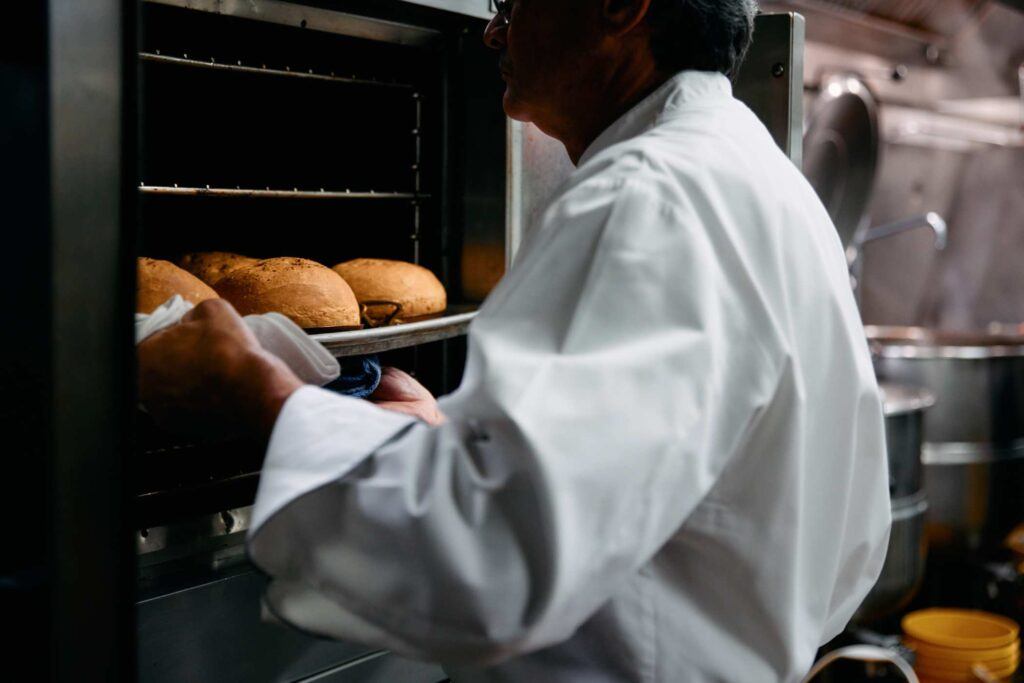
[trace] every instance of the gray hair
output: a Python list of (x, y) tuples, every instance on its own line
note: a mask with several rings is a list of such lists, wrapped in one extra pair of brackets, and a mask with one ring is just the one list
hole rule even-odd
[(733, 78), (741, 65), (753, 36), (754, 18), (757, 13), (757, 0), (652, 0), (647, 19), (651, 32), (651, 46), (659, 69), (671, 73), (686, 70), (716, 71)]

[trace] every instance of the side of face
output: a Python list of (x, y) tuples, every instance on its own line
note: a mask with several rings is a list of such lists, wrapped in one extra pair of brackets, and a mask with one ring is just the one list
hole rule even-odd
[(501, 18), (496, 18), (487, 28), (487, 43), (501, 52), (499, 64), (506, 87), (503, 103), (506, 114), (513, 119), (534, 123), (543, 129), (557, 126), (561, 117), (571, 110), (571, 103), (580, 101), (582, 93), (593, 87), (587, 78), (593, 67), (593, 55), (600, 43), (598, 20), (601, 3), (590, 0), (515, 0), (511, 22), (506, 27)]

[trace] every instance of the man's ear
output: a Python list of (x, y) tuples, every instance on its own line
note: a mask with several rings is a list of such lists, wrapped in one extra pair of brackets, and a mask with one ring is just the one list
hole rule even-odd
[(616, 36), (625, 35), (638, 26), (647, 16), (652, 0), (602, 0), (602, 17), (609, 34)]

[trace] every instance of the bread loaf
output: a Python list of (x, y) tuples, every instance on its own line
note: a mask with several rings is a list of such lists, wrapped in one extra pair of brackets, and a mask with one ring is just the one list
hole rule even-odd
[(196, 277), (168, 261), (142, 257), (137, 259), (137, 312), (148, 314), (175, 295), (180, 295), (187, 301), (197, 304), (204, 300), (217, 298), (217, 293)]
[[(333, 269), (349, 284), (360, 304), (364, 306), (365, 316), (372, 322), (395, 322), (443, 312), (447, 305), (447, 297), (443, 285), (431, 271), (418, 265), (394, 260), (361, 258), (337, 264)], [(393, 302), (393, 304), (375, 303), (371, 302)]]
[(337, 273), (318, 263), (306, 259), (286, 257), (261, 260), (250, 266), (233, 271), (220, 279), (215, 288), (218, 294), (232, 304), (242, 315), (278, 312), (290, 318), (302, 328), (357, 327), (360, 322), (359, 306), (351, 289)]
[(187, 254), (179, 261), (179, 266), (188, 271), (210, 286), (214, 286), (221, 278), (237, 269), (258, 263), (258, 259), (252, 258), (229, 252), (212, 251)]

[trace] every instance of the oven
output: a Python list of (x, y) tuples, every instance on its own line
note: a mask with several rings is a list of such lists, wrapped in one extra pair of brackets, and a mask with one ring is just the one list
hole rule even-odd
[[(303, 6), (271, 0), (240, 3), (159, 0), (141, 4), (138, 26), (138, 250), (141, 255), (174, 261), (193, 251), (228, 251), (261, 258), (298, 255), (329, 266), (358, 257), (394, 259), (423, 265), (438, 276), (448, 292), (449, 307), (441, 317), (405, 325), (313, 335), (339, 358), (378, 353), (382, 363), (409, 370), (437, 395), (452, 391), (460, 381), (465, 355), (465, 332), (479, 302), (503, 274), (506, 258), (506, 127), (496, 60), (480, 39), (486, 18), (397, 3), (347, 3), (342, 6)], [(405, 662), (356, 646), (318, 641), (260, 622), (258, 612), (263, 580), (246, 562), (243, 543), (262, 458), (262, 444), (240, 441), (195, 441), (160, 432), (139, 414), (134, 444), (138, 581), (138, 671), (143, 681), (228, 681), (320, 679), (401, 680), (394, 667), (406, 668), (408, 680), (438, 681), (445, 677), (436, 667)]]
[[(504, 118), (496, 56), (480, 39), (492, 11), (488, 0), (146, 0), (142, 2), (50, 0), (45, 20), (49, 39), (42, 82), (49, 93), (38, 135), (24, 139), (24, 159), (45, 149), (44, 192), (22, 194), (20, 206), (46, 217), (34, 248), (47, 257), (38, 298), (4, 300), (27, 314), (47, 311), (48, 323), (37, 338), (49, 351), (45, 372), (3, 376), (7, 387), (18, 381), (42, 389), (44, 410), (52, 441), (33, 445), (49, 454), (43, 491), (51, 511), (38, 521), (48, 538), (42, 561), (53, 672), (82, 679), (161, 681), (343, 681), (434, 682), (446, 679), (440, 668), (357, 645), (320, 640), (261, 620), (259, 600), (266, 580), (245, 560), (244, 540), (263, 453), (257, 442), (190, 440), (160, 431), (134, 405), (131, 322), (136, 255), (176, 261), (187, 252), (220, 250), (256, 257), (299, 256), (330, 265), (355, 257), (380, 257), (419, 263), (436, 273), (448, 292), (449, 309), (441, 317), (405, 325), (316, 335), (338, 358), (378, 353), (383, 363), (409, 370), (437, 395), (457, 388), (465, 358), (465, 334), (479, 305), (502, 275), (534, 217), (571, 169), (562, 147), (533, 127)], [(756, 41), (735, 90), (765, 122), (779, 143), (799, 163), (803, 26), (799, 15), (759, 16)], [(29, 425), (13, 403), (0, 416), (12, 424)]]

